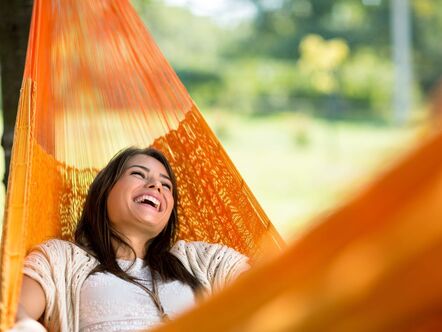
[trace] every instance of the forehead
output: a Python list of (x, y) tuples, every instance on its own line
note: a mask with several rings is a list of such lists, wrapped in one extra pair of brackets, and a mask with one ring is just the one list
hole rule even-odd
[(132, 157), (127, 161), (126, 165), (126, 169), (132, 166), (139, 165), (137, 166), (142, 166), (149, 169), (149, 170), (154, 171), (168, 175), (168, 173), (165, 167), (161, 162), (154, 158), (150, 156), (139, 154)]

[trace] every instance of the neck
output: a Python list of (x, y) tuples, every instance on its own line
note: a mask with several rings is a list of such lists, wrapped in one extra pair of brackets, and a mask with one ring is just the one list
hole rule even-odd
[(135, 255), (134, 257), (134, 252), (128, 247), (124, 245), (120, 244), (118, 244), (114, 242), (114, 246), (116, 251), (116, 257), (120, 259), (129, 259), (131, 260), (135, 258), (144, 258), (147, 250), (146, 245), (146, 239), (132, 238), (127, 238), (126, 241), (134, 250), (135, 251)]

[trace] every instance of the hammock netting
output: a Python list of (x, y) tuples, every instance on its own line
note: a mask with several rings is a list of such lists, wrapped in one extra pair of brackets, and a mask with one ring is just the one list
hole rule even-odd
[(441, 330), (442, 276), (442, 135), (436, 135), (410, 156), (346, 205), (320, 221), (288, 248), (282, 250), (284, 244), (212, 132), (180, 81), (157, 47), (129, 2), (125, 0), (35, 0), (25, 69), (18, 111), (6, 204), (1, 257), (1, 287), (0, 330), (5, 330), (13, 324), (20, 290), (23, 259), (32, 246), (52, 237), (70, 239), (89, 185), (95, 175), (118, 150), (131, 145), (144, 146), (152, 145), (165, 153), (177, 174), (180, 199), (181, 239), (223, 243), (249, 256), (259, 264), (230, 287), (206, 301), (189, 313), (161, 327), (159, 331), (404, 331), (425, 327), (425, 331)]
[(181, 223), (179, 239), (224, 243), (255, 259), (261, 256), (260, 243), (265, 239), (276, 251), (283, 245), (282, 241), (205, 121), (172, 68), (165, 59), (128, 1), (89, 1), (67, 0), (59, 1), (35, 0), (26, 63), (16, 126), (5, 217), (4, 238), (2, 245), (2, 326), (9, 325), (13, 319), (20, 287), (21, 267), (25, 253), (36, 244), (53, 237), (70, 239), (80, 214), (87, 190), (95, 174), (121, 149), (132, 145), (144, 147), (151, 145), (163, 151), (170, 161), (176, 173), (180, 199), (179, 212)]

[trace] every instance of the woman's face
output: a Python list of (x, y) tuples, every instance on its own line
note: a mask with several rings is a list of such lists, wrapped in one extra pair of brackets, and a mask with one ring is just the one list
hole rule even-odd
[(172, 183), (166, 169), (163, 164), (153, 157), (139, 154), (129, 159), (121, 176), (110, 191), (107, 201), (107, 210), (110, 221), (117, 231), (128, 237), (137, 236), (146, 236), (146, 240), (153, 238), (159, 234), (167, 224), (174, 205), (173, 193)]

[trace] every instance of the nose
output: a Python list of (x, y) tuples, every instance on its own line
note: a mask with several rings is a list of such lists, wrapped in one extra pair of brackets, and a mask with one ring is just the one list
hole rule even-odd
[(158, 190), (158, 192), (161, 192), (162, 190), (162, 186), (160, 181), (156, 179), (151, 178), (146, 181), (146, 187), (148, 188), (152, 188)]

